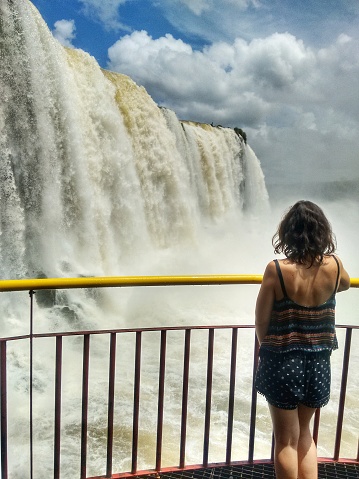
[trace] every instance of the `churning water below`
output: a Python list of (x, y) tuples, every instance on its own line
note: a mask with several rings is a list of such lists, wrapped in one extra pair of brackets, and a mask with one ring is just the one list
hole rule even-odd
[[(254, 285), (130, 288), (97, 291), (92, 297), (83, 291), (72, 291), (68, 296), (69, 312), (67, 320), (59, 307), (45, 309), (35, 306), (35, 331), (60, 331), (78, 329), (94, 329), (189, 325), (254, 324), (253, 312), (258, 286)], [(242, 222), (233, 223), (219, 233), (215, 229), (206, 231), (195, 248), (170, 248), (148, 258), (147, 263), (134, 264), (134, 274), (261, 274), (268, 260), (272, 258), (271, 237), (283, 210), (274, 206), (270, 215), (242, 218)], [(35, 477), (44, 477), (51, 470), (53, 441), (54, 341), (46, 339), (35, 342)], [(78, 338), (64, 339), (63, 378), (63, 428), (62, 437), (63, 475), (78, 474), (80, 457), (80, 427), (82, 344)], [(93, 338), (90, 367), (89, 457), (88, 474), (102, 474), (105, 467), (108, 379), (107, 380), (109, 338)], [(131, 462), (134, 335), (118, 336), (116, 376), (116, 417), (114, 447), (114, 470), (130, 470)], [(159, 347), (159, 334), (152, 333), (143, 337), (140, 420), (139, 469), (154, 467), (155, 457)], [(9, 380), (14, 390), (10, 403), (11, 464), (15, 472), (14, 477), (21, 477), (27, 469), (27, 437), (22, 433), (28, 429), (27, 382), (26, 375), (28, 359), (27, 346), (14, 345), (10, 347), (11, 367)], [(178, 381), (182, 374), (183, 360), (183, 334), (173, 332), (168, 335), (167, 356), (163, 466), (178, 464), (182, 390)], [(207, 333), (199, 330), (192, 336), (187, 450), (186, 463), (201, 463), (204, 422)], [(210, 462), (222, 461), (225, 457), (230, 349), (230, 332), (220, 331), (215, 334), (215, 358), (212, 408)], [(249, 419), (254, 329), (239, 333), (239, 343), (233, 447), (233, 459), (245, 460), (248, 443)], [(358, 382), (356, 371), (359, 364), (358, 335), (354, 333), (351, 355), (341, 456), (355, 458), (358, 438), (357, 398)], [(342, 331), (338, 330), (340, 349), (332, 355), (333, 373), (332, 401), (322, 410), (318, 454), (329, 458), (333, 452), (344, 337)], [(354, 254), (352, 242), (345, 233), (346, 212), (356, 207), (350, 204), (322, 204), (337, 234), (340, 255), (352, 277), (357, 276), (359, 262)], [(270, 421), (265, 400), (259, 395), (255, 458), (269, 457), (271, 434)], [(358, 292), (354, 289), (338, 295), (337, 324), (359, 324), (357, 314), (359, 303)], [(12, 293), (12, 303), (14, 297), (26, 293)]]

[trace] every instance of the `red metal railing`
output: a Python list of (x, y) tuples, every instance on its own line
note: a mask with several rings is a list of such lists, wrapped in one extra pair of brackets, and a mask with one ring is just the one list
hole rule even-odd
[[(63, 341), (69, 337), (82, 337), (82, 376), (80, 453), (81, 457), (79, 476), (83, 479), (106, 477), (113, 478), (163, 471), (212, 466), (222, 464), (239, 464), (239, 459), (233, 460), (233, 442), (236, 393), (236, 382), (241, 376), (237, 362), (237, 354), (243, 345), (238, 343), (239, 332), (251, 330), (253, 344), (251, 356), (247, 361), (253, 361), (253, 373), (249, 389), (251, 397), (247, 454), (243, 461), (254, 462), (257, 409), (257, 395), (253, 387), (253, 379), (257, 364), (258, 348), (253, 326), (234, 325), (127, 329), (33, 334), (31, 324), (29, 336), (0, 338), (0, 369), (1, 447), (1, 479), (9, 479), (9, 475), (8, 399), (11, 395), (8, 385), (9, 372), (8, 365), (8, 344), (26, 339), (30, 342), (29, 400), (30, 404), (29, 425), (29, 476), (33, 477), (34, 434), (33, 429), (33, 368), (32, 364), (33, 344), (44, 338), (55, 338), (54, 413), (53, 472), (54, 478), (61, 478), (62, 456), (62, 439), (64, 435), (62, 424), (62, 416), (64, 409), (62, 397), (63, 383)], [(88, 476), (89, 407), (91, 342), (94, 338), (109, 336), (107, 417), (106, 459), (105, 469), (96, 475), (92, 473)], [(131, 436), (132, 440), (130, 470), (113, 471), (113, 460), (118, 451), (114, 452), (116, 413), (116, 386), (118, 382), (116, 375), (118, 340), (128, 334), (135, 335), (133, 379), (133, 407)], [(159, 347), (157, 409), (156, 436), (153, 467), (138, 471), (142, 374), (143, 370), (143, 338), (154, 333), (160, 336)], [(190, 464), (186, 463), (188, 432), (188, 409), (190, 402), (189, 394), (192, 336), (197, 331), (207, 331), (205, 398), (202, 457), (202, 463)], [(215, 352), (215, 334), (225, 330), (230, 330), (227, 409), (226, 428), (226, 445), (223, 460), (212, 464), (209, 458), (213, 405), (213, 388)], [(174, 332), (183, 334), (183, 354), (181, 371), (175, 371), (181, 394), (180, 406), (181, 412), (180, 419), (179, 452), (178, 463), (170, 466), (163, 464), (165, 413), (166, 383), (167, 361), (171, 354), (168, 347), (168, 334)], [(333, 455), (325, 460), (339, 461), (341, 447), (346, 394), (353, 331), (358, 331), (358, 326), (337, 326), (346, 331), (342, 367), (335, 440)], [(314, 419), (313, 436), (317, 444), (320, 424), (320, 414), (319, 409)], [(359, 449), (356, 456), (345, 460), (359, 462)], [(31, 309), (30, 318), (32, 323), (32, 308), (33, 294), (31, 293)], [(271, 456), (263, 460), (272, 460)]]
[[(187, 466), (185, 462), (188, 395), (188, 381), (190, 362), (190, 346), (191, 332), (197, 329), (208, 329), (208, 345), (205, 419), (203, 447), (203, 460), (201, 466), (207, 467), (210, 435), (212, 382), (213, 374), (213, 347), (215, 330), (228, 328), (232, 330), (231, 360), (229, 385), (226, 456), (223, 463), (231, 464), (235, 383), (238, 372), (236, 368), (237, 340), (239, 330), (253, 327), (251, 326), (218, 326), (220, 327), (174, 328), (155, 328), (151, 329), (106, 331), (47, 334), (34, 334), (33, 339), (48, 337), (54, 337), (56, 344), (55, 379), (54, 459), (54, 478), (60, 477), (61, 451), (61, 413), (62, 355), (63, 337), (76, 335), (83, 337), (83, 357), (81, 430), (81, 465), (80, 478), (86, 478), (89, 377), (90, 339), (95, 334), (110, 335), (108, 396), (106, 477), (117, 477), (112, 470), (114, 432), (113, 427), (115, 410), (114, 404), (116, 350), (116, 339), (118, 335), (133, 332), (136, 337), (135, 353), (133, 418), (132, 439), (131, 468), (129, 475), (137, 474), (141, 372), (141, 350), (142, 336), (148, 332), (159, 331), (161, 336), (160, 349), (160, 364), (158, 394), (156, 456), (156, 462), (152, 472), (161, 470), (164, 397), (166, 354), (166, 337), (168, 331), (183, 330), (185, 335), (185, 349), (183, 361), (182, 404), (179, 463), (175, 468), (183, 469)], [(7, 442), (7, 344), (16, 338), (0, 339), (1, 369), (1, 445), (2, 479), (8, 478)], [(330, 459), (339, 460), (347, 378), (349, 366), (351, 338), (354, 327), (343, 326), (346, 330), (340, 399), (339, 403), (334, 454)], [(253, 461), (256, 428), (255, 424), (256, 414), (256, 394), (253, 389), (252, 397), (248, 454), (248, 462)], [(314, 424), (314, 436), (317, 442), (320, 418), (318, 410)]]

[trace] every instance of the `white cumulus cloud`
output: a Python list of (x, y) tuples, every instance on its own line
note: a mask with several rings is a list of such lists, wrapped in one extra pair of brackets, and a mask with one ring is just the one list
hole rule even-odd
[(74, 20), (64, 20), (64, 19), (55, 22), (54, 26), (53, 35), (61, 44), (67, 47), (73, 47), (72, 41), (76, 36), (75, 32), (76, 28)]
[(125, 4), (127, 0), (80, 0), (81, 4), (82, 4), (84, 13), (89, 17), (99, 22), (107, 29), (130, 31), (131, 29), (120, 21), (119, 9), (121, 5)]
[[(109, 69), (127, 74), (146, 89), (158, 103), (174, 110), (179, 118), (243, 128), (249, 132), (249, 139), (257, 154), (269, 158), (267, 145), (269, 140), (273, 142), (273, 152), (287, 158), (287, 167), (297, 174), (308, 175), (334, 176), (339, 167), (341, 176), (350, 176), (352, 165), (356, 168), (359, 145), (356, 133), (359, 127), (359, 103), (356, 98), (359, 87), (359, 41), (345, 34), (339, 35), (335, 42), (324, 48), (309, 47), (303, 41), (288, 33), (277, 33), (250, 41), (237, 39), (232, 42), (216, 42), (198, 51), (170, 34), (154, 40), (145, 30), (127, 35), (116, 42), (109, 50)], [(323, 166), (323, 158), (331, 165), (336, 164), (336, 170), (319, 171)], [(298, 146), (300, 139), (307, 144), (302, 151)], [(339, 164), (337, 157), (339, 150), (343, 153)], [(266, 158), (262, 163), (266, 170)], [(269, 175), (276, 174), (272, 168)], [(312, 144), (312, 158), (309, 153)]]

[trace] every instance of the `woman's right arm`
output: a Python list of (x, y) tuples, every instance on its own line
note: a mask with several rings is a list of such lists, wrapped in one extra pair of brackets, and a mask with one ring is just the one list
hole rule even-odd
[(341, 261), (340, 258), (337, 257), (340, 267), (340, 277), (338, 289), (337, 291), (339, 292), (347, 290), (350, 286), (350, 279), (349, 275), (346, 270), (345, 270)]

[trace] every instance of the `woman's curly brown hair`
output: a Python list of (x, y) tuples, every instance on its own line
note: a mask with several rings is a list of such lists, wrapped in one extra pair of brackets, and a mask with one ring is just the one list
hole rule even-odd
[(320, 207), (310, 201), (306, 201), (302, 200), (297, 202), (284, 216), (275, 234), (272, 239), (272, 243), (276, 254), (283, 253), (289, 259), (299, 264), (309, 264), (310, 267), (315, 263), (322, 264), (324, 255), (333, 253), (336, 248), (336, 240), (329, 222)]

